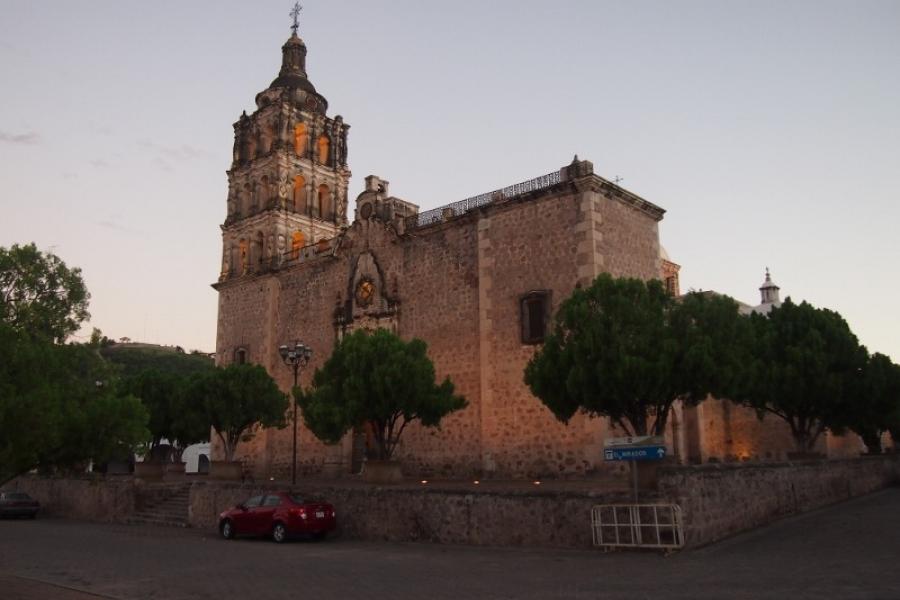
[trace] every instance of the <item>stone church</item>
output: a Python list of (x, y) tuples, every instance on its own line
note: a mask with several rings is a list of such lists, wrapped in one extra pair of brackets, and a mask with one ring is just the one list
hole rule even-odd
[[(600, 273), (663, 280), (671, 294), (679, 294), (679, 268), (659, 246), (659, 225), (665, 210), (595, 173), (591, 162), (578, 159), (533, 179), (421, 213), (416, 204), (391, 195), (388, 180), (370, 175), (349, 213), (348, 125), (341, 116), (328, 117), (328, 100), (312, 85), (306, 70), (307, 47), (295, 32), (282, 47), (282, 67), (273, 82), (256, 96), (257, 110), (235, 122), (233, 161), (228, 173), (227, 217), (221, 227), (223, 244), (221, 272), (215, 287), (218, 293), (217, 363), (251, 362), (263, 365), (285, 391), (291, 387), (293, 373), (281, 361), (277, 347), (300, 340), (315, 351), (300, 381), (308, 385), (313, 369), (322, 365), (340, 337), (358, 328), (387, 328), (406, 338), (425, 339), (439, 379), (448, 375), (470, 404), (444, 420), (440, 429), (407, 428), (396, 454), (407, 474), (427, 476), (536, 477), (587, 475), (604, 470), (603, 441), (615, 433), (606, 420), (577, 415), (567, 426), (557, 421), (523, 383), (523, 368), (542, 340), (553, 312), (578, 284), (587, 284)], [(721, 400), (695, 409), (676, 407), (669, 435), (672, 453), (682, 461), (764, 458), (761, 441), (773, 432), (783, 439), (786, 429)], [(298, 470), (305, 475), (357, 473), (365, 457), (365, 433), (356, 431), (335, 447), (321, 444), (301, 423), (298, 446)], [(257, 478), (282, 477), (291, 470), (292, 431), (260, 428), (238, 448), (238, 456)], [(790, 449), (789, 438), (777, 448)], [(739, 433), (749, 431), (746, 445)]]

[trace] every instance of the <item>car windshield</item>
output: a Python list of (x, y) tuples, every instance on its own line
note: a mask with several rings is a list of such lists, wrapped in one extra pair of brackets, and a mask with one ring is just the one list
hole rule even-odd
[(295, 494), (290, 494), (290, 498), (294, 503), (299, 504), (303, 504), (307, 501), (303, 497)]

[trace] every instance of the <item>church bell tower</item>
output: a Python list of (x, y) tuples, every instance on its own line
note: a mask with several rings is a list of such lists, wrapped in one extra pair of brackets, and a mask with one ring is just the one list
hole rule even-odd
[(326, 114), (328, 103), (308, 79), (306, 68), (307, 46), (297, 34), (298, 9), (295, 7), (293, 33), (282, 48), (282, 64), (278, 75), (267, 88), (255, 96), (257, 110), (250, 115), (243, 113), (234, 125), (233, 163), (228, 171), (227, 217), (223, 226), (223, 252), (220, 282), (237, 277), (267, 272), (287, 266), (300, 257), (304, 247), (334, 236), (347, 224), (347, 195), (350, 172), (347, 166), (347, 136), (349, 128), (340, 115), (330, 119)]

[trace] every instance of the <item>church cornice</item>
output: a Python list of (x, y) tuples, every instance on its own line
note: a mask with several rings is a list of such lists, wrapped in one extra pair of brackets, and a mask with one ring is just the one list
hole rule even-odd
[(612, 199), (616, 200), (650, 216), (657, 221), (661, 221), (666, 213), (666, 210), (654, 204), (618, 185), (597, 175), (592, 174), (583, 180), (576, 181), (576, 185), (583, 188), (598, 192)]

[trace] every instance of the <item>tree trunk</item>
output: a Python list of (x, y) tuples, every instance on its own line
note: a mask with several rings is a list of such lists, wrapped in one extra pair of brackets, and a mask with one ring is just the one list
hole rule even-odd
[(794, 439), (797, 452), (802, 453), (806, 453), (810, 451), (809, 437), (810, 439), (809, 432), (805, 430), (795, 429), (792, 432)]
[(225, 435), (222, 433), (217, 431), (216, 433), (223, 445), (223, 449), (225, 454), (224, 460), (229, 462), (233, 461), (233, 458), (235, 450), (235, 444), (232, 440), (230, 435)]
[(632, 432), (634, 436), (640, 436), (647, 435), (648, 428), (647, 427), (647, 417), (646, 412), (642, 414), (637, 414), (627, 417), (628, 421), (631, 425)]
[(881, 437), (878, 432), (869, 431), (862, 434), (861, 437), (867, 449), (867, 453), (875, 455), (881, 454), (882, 450), (881, 443)]

